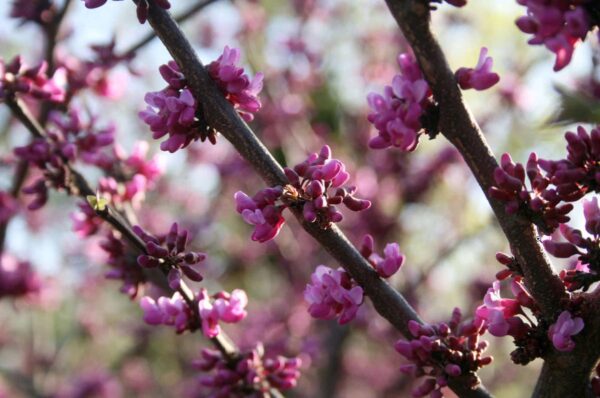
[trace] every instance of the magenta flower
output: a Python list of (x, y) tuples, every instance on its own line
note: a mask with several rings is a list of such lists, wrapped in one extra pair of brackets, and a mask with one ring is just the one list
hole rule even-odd
[(41, 281), (37, 273), (34, 271), (29, 262), (19, 261), (15, 258), (7, 254), (0, 255), (0, 298), (9, 297), (18, 298), (38, 293), (41, 288)]
[(29, 21), (34, 22), (40, 25), (45, 25), (53, 21), (56, 13), (56, 5), (50, 0), (14, 0), (12, 3), (12, 7), (10, 17), (22, 19), (23, 23)]
[(237, 323), (246, 317), (247, 313), (245, 310), (248, 300), (246, 293), (240, 289), (233, 290), (231, 294), (223, 291), (212, 296), (213, 300), (208, 296), (204, 288), (199, 295), (200, 299), (198, 303), (199, 313), (202, 320), (202, 328), (204, 335), (210, 338), (217, 336), (220, 332), (220, 327), (217, 321), (222, 321), (228, 323)]
[(499, 75), (491, 71), (493, 64), (493, 59), (487, 56), (488, 52), (487, 47), (482, 47), (480, 51), (479, 59), (475, 68), (465, 68), (463, 67), (457, 70), (455, 74), (456, 79), (460, 87), (464, 90), (468, 89), (483, 90), (487, 89), (498, 83), (500, 79)]
[(270, 388), (285, 390), (295, 387), (300, 376), (300, 368), (302, 361), (298, 358), (286, 358), (282, 356), (263, 358), (263, 349), (259, 347), (248, 352), (242, 353), (234, 368), (219, 351), (207, 349), (201, 350), (201, 357), (193, 362), (194, 367), (204, 373), (212, 372), (200, 378), (200, 383), (204, 388), (201, 392), (202, 396), (213, 397), (239, 397), (248, 395), (248, 384), (261, 391), (266, 391)]
[(484, 357), (483, 354), (488, 345), (486, 341), (482, 341), (480, 337), (486, 330), (484, 325), (478, 321), (467, 321), (461, 322), (462, 315), (459, 309), (455, 308), (448, 323), (442, 322), (435, 324), (420, 324), (412, 320), (408, 322), (408, 329), (414, 338), (410, 341), (401, 339), (396, 342), (394, 346), (397, 352), (407, 359), (409, 363), (401, 366), (400, 371), (413, 377), (424, 377), (423, 381), (412, 392), (412, 397), (421, 397), (429, 395), (431, 397), (442, 397), (441, 389), (447, 386), (450, 379), (459, 376), (463, 376), (463, 380), (469, 380), (473, 389), (479, 382), (475, 372), (482, 367), (492, 362), (492, 357)]
[(489, 288), (484, 298), (484, 303), (476, 309), (476, 319), (483, 321), (492, 335), (499, 337), (510, 335), (514, 337), (520, 336), (525, 332), (527, 327), (521, 319), (515, 315), (522, 313), (521, 304), (517, 299), (503, 299), (500, 295), (500, 281), (494, 281), (492, 287)]
[(311, 283), (306, 286), (304, 293), (304, 298), (310, 305), (308, 311), (314, 318), (321, 319), (332, 319), (339, 316), (338, 323), (345, 324), (351, 321), (356, 315), (357, 310), (363, 301), (363, 289), (355, 283), (347, 273), (341, 268), (335, 270), (320, 264), (311, 276)]
[(207, 254), (199, 252), (186, 251), (188, 235), (187, 230), (179, 230), (178, 223), (173, 223), (170, 230), (166, 235), (158, 237), (149, 234), (143, 231), (141, 227), (137, 226), (133, 227), (134, 232), (145, 242), (147, 254), (140, 255), (137, 259), (139, 265), (145, 268), (152, 268), (161, 265), (169, 267), (168, 279), (170, 287), (175, 290), (179, 288), (182, 274), (186, 276), (193, 281), (198, 282), (203, 279), (197, 268), (200, 263), (205, 260)]
[(373, 149), (381, 149), (394, 146), (406, 151), (412, 151), (416, 148), (422, 127), (421, 119), (426, 109), (430, 104), (431, 93), (428, 85), (423, 76), (417, 63), (411, 54), (406, 53), (398, 55), (398, 63), (402, 73), (395, 76), (391, 86), (384, 87), (384, 95), (373, 93), (369, 94), (367, 98), (369, 105), (373, 112), (368, 115), (368, 119), (378, 131), (378, 136), (372, 138), (369, 142), (369, 147)]
[(294, 205), (302, 205), (305, 220), (312, 223), (316, 222), (324, 228), (328, 228), (330, 224), (342, 221), (343, 217), (342, 213), (338, 211), (336, 205), (343, 204), (349, 209), (356, 212), (368, 209), (371, 205), (371, 201), (355, 198), (356, 187), (343, 187), (350, 177), (343, 162), (337, 159), (331, 158), (331, 148), (325, 144), (318, 153), (311, 153), (306, 160), (292, 168), (285, 168), (284, 171), (289, 181), (289, 185), (284, 188), (284, 198)]
[(277, 205), (276, 202), (281, 196), (284, 191), (279, 187), (274, 188), (266, 188), (258, 192), (255, 196), (251, 198), (241, 191), (236, 192), (234, 196), (236, 204), (236, 211), (241, 215), (245, 222), (255, 227), (252, 237), (252, 241), (265, 242), (274, 238), (279, 232), (286, 220), (282, 216), (282, 212), (285, 207), (284, 205)]
[(527, 15), (519, 18), (516, 23), (520, 30), (533, 36), (528, 43), (532, 45), (544, 45), (556, 55), (554, 70), (559, 71), (569, 64), (577, 43), (585, 39), (587, 32), (593, 28), (591, 17), (582, 3), (577, 1), (548, 0), (544, 1), (534, 0), (518, 0), (518, 3), (527, 7)]
[(400, 251), (399, 245), (396, 243), (388, 243), (384, 249), (384, 258), (374, 252), (374, 241), (371, 235), (365, 235), (360, 251), (361, 253), (375, 269), (381, 277), (388, 278), (397, 272), (404, 263), (405, 257)]
[(263, 89), (263, 73), (257, 73), (252, 80), (244, 73), (244, 69), (236, 65), (240, 60), (241, 53), (239, 49), (225, 46), (223, 53), (217, 60), (210, 63), (207, 67), (208, 72), (215, 81), (227, 99), (234, 107), (243, 119), (248, 122), (253, 120), (254, 115), (262, 106), (257, 94)]
[(187, 304), (179, 292), (175, 292), (171, 298), (165, 297), (160, 297), (156, 300), (146, 296), (140, 300), (140, 305), (144, 313), (144, 321), (151, 325), (165, 325), (174, 326), (178, 335), (188, 328), (192, 314)]
[(573, 318), (569, 311), (563, 311), (559, 316), (554, 324), (551, 325), (548, 331), (548, 336), (557, 350), (564, 352), (572, 351), (575, 346), (575, 342), (570, 338), (582, 331), (584, 327), (584, 323), (582, 318), (578, 317)]
[(44, 61), (36, 67), (27, 68), (23, 62), (20, 56), (16, 56), (9, 64), (5, 64), (0, 58), (0, 103), (17, 94), (25, 94), (37, 99), (58, 102), (64, 101), (65, 95), (64, 87), (66, 83), (65, 69), (59, 68), (51, 78), (46, 75), (47, 65)]

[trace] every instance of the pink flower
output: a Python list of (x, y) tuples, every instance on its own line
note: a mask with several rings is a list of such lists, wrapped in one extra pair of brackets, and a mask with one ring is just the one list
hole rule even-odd
[(258, 97), (258, 93), (263, 89), (263, 73), (257, 73), (252, 80), (244, 73), (244, 69), (236, 65), (240, 60), (240, 50), (236, 48), (232, 48), (225, 46), (223, 53), (219, 58), (208, 65), (207, 69), (210, 75), (215, 81), (227, 99), (234, 107), (245, 121), (252, 121), (254, 117), (253, 113), (258, 111), (262, 105)]
[(48, 66), (46, 62), (42, 62), (38, 67), (27, 68), (23, 62), (20, 56), (16, 56), (10, 63), (6, 64), (0, 58), (0, 101), (4, 101), (11, 96), (19, 93), (28, 95), (36, 99), (47, 100), (55, 102), (60, 102), (64, 101), (65, 95), (66, 75), (64, 69), (60, 68), (56, 71), (52, 78), (48, 77), (46, 73)]
[[(137, 3), (137, 7), (136, 11), (139, 22), (143, 24), (147, 19), (148, 12), (149, 6), (148, 0), (139, 0)], [(105, 4), (108, 0), (83, 0), (86, 7), (90, 9), (96, 8), (101, 6)], [(155, 4), (160, 7), (164, 9), (170, 9), (170, 4), (168, 0), (154, 0)]]
[(564, 352), (573, 351), (575, 344), (571, 337), (579, 333), (584, 327), (583, 319), (579, 317), (573, 318), (569, 311), (563, 311), (559, 316), (555, 323), (551, 325), (548, 331), (548, 336), (557, 350)]
[(395, 76), (391, 86), (384, 87), (384, 95), (370, 93), (367, 98), (369, 105), (373, 112), (368, 115), (368, 119), (378, 131), (378, 136), (372, 138), (369, 142), (369, 146), (373, 149), (381, 149), (394, 146), (406, 151), (413, 151), (418, 144), (419, 132), (422, 128), (420, 119), (429, 105), (431, 93), (417, 63), (411, 54), (406, 53), (398, 55), (398, 63), (402, 73)]
[(576, 2), (550, 0), (546, 1), (532, 0), (518, 0), (519, 3), (527, 7), (527, 15), (519, 18), (516, 23), (520, 30), (533, 36), (528, 43), (532, 45), (544, 45), (556, 55), (554, 70), (559, 71), (570, 63), (576, 44), (585, 38), (589, 30), (593, 27), (590, 21), (591, 17), (582, 4), (573, 4)]
[(199, 313), (202, 320), (202, 327), (204, 335), (210, 338), (217, 336), (220, 332), (220, 327), (218, 323), (220, 321), (228, 323), (237, 323), (246, 317), (247, 313), (245, 309), (249, 300), (244, 290), (238, 289), (233, 290), (231, 294), (223, 291), (218, 293), (213, 296), (213, 302), (204, 289), (200, 292), (200, 299), (198, 303)]
[(236, 192), (234, 196), (236, 204), (236, 210), (241, 215), (245, 222), (255, 227), (252, 237), (252, 241), (265, 242), (274, 238), (279, 232), (286, 220), (282, 216), (282, 212), (285, 207), (284, 205), (278, 205), (275, 203), (282, 193), (280, 186), (275, 188), (267, 188), (260, 191), (252, 198), (240, 191)]
[(343, 324), (350, 322), (354, 318), (359, 307), (363, 301), (363, 289), (355, 283), (345, 271), (341, 268), (334, 270), (321, 264), (311, 276), (311, 284), (307, 284), (304, 293), (304, 298), (310, 304), (308, 312), (315, 318), (320, 319), (332, 319), (339, 316), (338, 323)]
[(489, 288), (484, 298), (484, 303), (476, 309), (476, 319), (484, 320), (490, 333), (495, 336), (500, 337), (507, 335), (511, 335), (520, 334), (525, 325), (520, 318), (515, 316), (522, 312), (521, 305), (518, 300), (512, 299), (503, 299), (500, 295), (500, 281), (494, 281), (492, 287)]
[(180, 293), (176, 291), (171, 298), (165, 297), (159, 297), (157, 301), (147, 296), (143, 297), (140, 301), (140, 305), (144, 313), (144, 321), (151, 325), (161, 325), (159, 324), (174, 326), (177, 333), (181, 333), (188, 328), (188, 322), (191, 317), (191, 313), (189, 308)]
[(499, 75), (491, 71), (493, 64), (493, 59), (487, 56), (488, 51), (486, 47), (482, 47), (477, 65), (473, 68), (459, 68), (455, 74), (457, 82), (462, 89), (467, 89), (484, 90), (489, 88), (498, 83), (500, 79)]
[(374, 248), (374, 242), (371, 235), (367, 235), (363, 238), (363, 242), (360, 251), (362, 255), (366, 258), (382, 278), (388, 278), (397, 272), (403, 264), (405, 260), (405, 256), (400, 251), (399, 245), (396, 243), (388, 243), (384, 250), (384, 258), (373, 252)]

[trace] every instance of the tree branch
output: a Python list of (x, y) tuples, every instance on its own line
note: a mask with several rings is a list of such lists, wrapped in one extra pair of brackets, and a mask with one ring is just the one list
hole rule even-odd
[[(201, 99), (203, 115), (209, 126), (220, 132), (253, 167), (269, 185), (284, 185), (288, 183), (281, 167), (262, 143), (242, 120), (218, 88), (198, 58), (190, 44), (168, 12), (151, 3), (148, 20), (167, 49), (186, 77), (190, 88), (194, 96)], [(409, 319), (423, 323), (414, 310), (399, 293), (377, 274), (369, 264), (336, 226), (323, 230), (316, 224), (305, 221), (300, 210), (291, 209), (305, 230), (312, 236), (342, 265), (364, 290), (371, 299), (376, 310), (407, 338), (413, 338), (407, 327)], [(489, 397), (488, 393), (481, 387), (475, 390), (468, 389), (458, 378), (451, 383), (454, 391), (465, 397)]]
[(560, 301), (568, 297), (562, 282), (555, 273), (537, 237), (535, 228), (533, 224), (514, 215), (506, 214), (503, 204), (487, 195), (489, 188), (495, 184), (493, 174), (498, 164), (478, 125), (463, 102), (462, 95), (442, 50), (430, 29), (430, 18), (429, 1), (419, 0), (386, 0), (387, 5), (412, 48), (428, 83), (440, 108), (440, 117), (439, 128), (442, 133), (460, 152), (487, 198), (501, 227), (511, 246), (513, 253), (523, 268), (526, 286), (540, 307), (545, 317), (552, 321), (560, 308)]

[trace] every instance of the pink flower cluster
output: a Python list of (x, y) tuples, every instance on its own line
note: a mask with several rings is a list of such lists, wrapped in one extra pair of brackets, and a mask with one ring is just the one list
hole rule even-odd
[(401, 366), (400, 371), (413, 377), (425, 377), (422, 383), (412, 391), (412, 397), (423, 397), (427, 395), (433, 398), (439, 398), (443, 396), (440, 388), (448, 386), (448, 380), (454, 377), (462, 376), (471, 383), (469, 387), (474, 388), (481, 382), (476, 373), (480, 368), (493, 362), (491, 356), (482, 356), (488, 345), (486, 341), (480, 340), (480, 336), (485, 332), (485, 327), (481, 322), (473, 321), (467, 321), (461, 322), (462, 315), (459, 309), (455, 308), (448, 323), (442, 322), (432, 325), (426, 324), (422, 325), (412, 320), (408, 322), (408, 327), (414, 339), (410, 341), (400, 340), (395, 343), (395, 350), (412, 363)]
[[(600, 128), (593, 129), (589, 135), (584, 128), (578, 126), (577, 133), (569, 132), (565, 134), (568, 155), (566, 159), (556, 160), (538, 159), (535, 153), (531, 154), (526, 166), (514, 163), (508, 154), (502, 155), (500, 167), (495, 170), (494, 177), (497, 184), (488, 191), (491, 196), (506, 203), (505, 207), (508, 214), (519, 213), (532, 221), (545, 233), (551, 233), (561, 224), (569, 221), (568, 213), (574, 208), (571, 204), (562, 202), (572, 202), (580, 199), (585, 195), (592, 192), (600, 192)], [(524, 185), (526, 173), (531, 183), (532, 190), (528, 191)]]
[(323, 228), (328, 228), (332, 223), (339, 222), (343, 219), (343, 215), (337, 209), (336, 205), (343, 204), (352, 211), (360, 211), (368, 209), (371, 205), (371, 201), (359, 199), (354, 196), (356, 187), (341, 187), (349, 180), (349, 175), (341, 161), (331, 158), (331, 149), (326, 144), (319, 152), (310, 154), (307, 159), (293, 168), (284, 168), (289, 184), (284, 187), (278, 186), (261, 190), (252, 198), (240, 191), (235, 193), (236, 209), (247, 223), (256, 226), (251, 239), (262, 242), (275, 238), (285, 221), (282, 215), (283, 210), (287, 207), (296, 207), (302, 209), (305, 220), (311, 223), (317, 223)]
[(266, 188), (255, 194), (252, 198), (240, 191), (236, 192), (234, 196), (236, 204), (236, 210), (247, 223), (254, 226), (254, 230), (251, 239), (254, 241), (265, 242), (274, 238), (279, 232), (285, 222), (282, 213), (286, 206), (285, 205), (276, 203), (283, 193), (282, 187), (275, 187), (273, 188)]
[(145, 111), (139, 112), (139, 117), (150, 126), (154, 139), (160, 138), (168, 134), (169, 138), (160, 145), (163, 151), (174, 152), (201, 138), (203, 142), (206, 138), (205, 128), (196, 116), (197, 103), (191, 92), (187, 87), (187, 82), (175, 61), (171, 61), (159, 68), (161, 75), (168, 84), (166, 88), (160, 91), (146, 93), (144, 100), (148, 105)]
[[(139, 22), (143, 24), (147, 19), (148, 14), (149, 6), (148, 0), (138, 0), (137, 3), (137, 7), (136, 11)], [(108, 0), (82, 0), (87, 8), (93, 9), (101, 6), (105, 4)], [(169, 9), (170, 5), (169, 0), (154, 0), (154, 4), (164, 9)], [(115, 1), (122, 1), (120, 0), (112, 0)]]
[[(126, 89), (126, 81), (124, 75), (115, 74), (111, 74), (112, 69), (117, 65), (121, 63), (127, 63), (133, 59), (134, 55), (130, 53), (118, 54), (114, 51), (116, 43), (114, 39), (108, 43), (103, 45), (91, 45), (90, 48), (93, 54), (92, 59), (82, 60), (73, 56), (65, 55), (59, 55), (57, 62), (60, 66), (66, 70), (66, 74), (69, 90), (69, 96), (71, 97), (77, 94), (82, 89), (89, 88), (99, 95), (111, 100), (115, 100), (122, 96)], [(129, 65), (129, 70), (132, 74), (136, 73)]]
[(203, 349), (200, 358), (194, 361), (193, 367), (203, 372), (212, 372), (212, 374), (200, 377), (200, 385), (210, 390), (205, 392), (206, 396), (218, 398), (225, 397), (235, 398), (248, 396), (248, 388), (267, 394), (272, 387), (281, 390), (287, 390), (296, 386), (300, 373), (299, 369), (303, 362), (298, 358), (287, 358), (280, 356), (273, 358), (263, 358), (262, 348), (260, 347), (247, 353), (244, 353), (235, 366), (231, 366), (218, 350)]
[(257, 112), (262, 106), (258, 96), (263, 87), (263, 73), (257, 73), (251, 81), (245, 73), (243, 68), (236, 65), (240, 60), (241, 53), (239, 49), (225, 46), (223, 53), (217, 60), (210, 63), (207, 67), (208, 72), (215, 81), (227, 99), (234, 107), (243, 119), (248, 122), (253, 120), (254, 116), (253, 113)]
[[(186, 79), (175, 62), (171, 61), (166, 65), (162, 65), (159, 70), (163, 78), (169, 85), (161, 91), (147, 93), (144, 100), (148, 105), (147, 109), (139, 113), (140, 118), (149, 125), (153, 134), (153, 138), (158, 139), (168, 134), (169, 138), (161, 144), (161, 149), (166, 151), (173, 152), (199, 139), (203, 141), (207, 138), (215, 144), (214, 132), (205, 125), (204, 121), (199, 119), (198, 111), (199, 105), (189, 89)], [(263, 75), (259, 73), (252, 80), (244, 73), (244, 69), (235, 65), (240, 60), (240, 50), (226, 46), (223, 53), (218, 59), (207, 66), (207, 70), (221, 90), (223, 94), (245, 120), (250, 122), (253, 118), (252, 114), (260, 109), (261, 104), (257, 96), (262, 88)]]
[(516, 278), (511, 281), (511, 290), (516, 299), (505, 299), (501, 297), (500, 290), (500, 281), (494, 281), (492, 287), (488, 289), (483, 302), (476, 310), (476, 319), (480, 320), (486, 325), (489, 332), (493, 335), (499, 337), (509, 335), (518, 338), (523, 337), (530, 328), (525, 323), (518, 315), (523, 314), (522, 307), (531, 308), (536, 308), (532, 298), (527, 292), (521, 283), (520, 278)]
[(10, 255), (4, 254), (0, 256), (0, 298), (9, 297), (16, 298), (38, 293), (41, 287), (41, 282), (39, 277), (28, 262), (20, 261)]
[[(531, 153), (526, 168), (520, 163), (515, 164), (509, 154), (505, 153), (501, 158), (501, 165), (493, 172), (496, 185), (490, 188), (489, 193), (491, 197), (505, 202), (505, 209), (508, 214), (514, 214), (519, 213), (532, 221), (545, 233), (550, 233), (558, 227), (560, 223), (564, 223), (569, 221), (568, 213), (574, 208), (572, 204), (561, 204), (561, 199), (554, 189), (547, 189), (550, 184), (550, 179), (542, 174), (536, 153)], [(525, 176), (526, 172), (531, 184), (532, 192), (525, 187)]]
[(579, 126), (576, 133), (570, 131), (565, 133), (565, 138), (567, 142), (567, 158), (555, 161), (540, 159), (539, 164), (541, 168), (545, 171), (552, 184), (556, 187), (555, 192), (563, 201), (572, 202), (581, 199), (585, 194), (593, 192), (600, 193), (600, 126), (593, 129), (588, 133), (583, 127)]
[(561, 272), (561, 276), (568, 289), (572, 291), (581, 288), (585, 291), (589, 288), (590, 284), (600, 279), (600, 208), (597, 196), (588, 201), (584, 200), (583, 204), (586, 230), (591, 236), (586, 238), (583, 237), (583, 233), (579, 230), (572, 228), (565, 224), (560, 224), (560, 232), (567, 242), (557, 242), (552, 239), (548, 239), (543, 242), (545, 249), (554, 256), (560, 258), (567, 258), (577, 255), (577, 265), (574, 269)]
[(169, 286), (175, 290), (179, 288), (182, 274), (186, 276), (193, 281), (200, 282), (203, 278), (197, 268), (200, 263), (205, 260), (206, 254), (200, 252), (186, 251), (188, 235), (187, 230), (179, 230), (177, 223), (173, 223), (170, 230), (166, 235), (157, 237), (146, 233), (140, 226), (134, 226), (133, 231), (146, 243), (146, 254), (139, 255), (137, 259), (140, 266), (146, 268), (151, 268), (160, 266), (169, 268), (168, 276)]
[(385, 86), (383, 95), (371, 93), (367, 97), (368, 103), (373, 112), (368, 115), (368, 119), (378, 131), (378, 135), (369, 141), (369, 147), (373, 149), (381, 149), (394, 146), (406, 151), (413, 151), (417, 146), (422, 126), (421, 119), (425, 112), (432, 102), (432, 94), (414, 57), (410, 53), (399, 54), (397, 61), (402, 72), (394, 77), (391, 86)]
[(66, 113), (56, 112), (52, 112), (49, 117), (51, 125), (48, 131), (48, 136), (62, 156), (66, 157), (70, 162), (79, 159), (86, 163), (96, 165), (101, 165), (107, 156), (100, 151), (110, 145), (114, 142), (115, 126), (111, 124), (103, 128), (96, 127), (97, 118), (92, 115), (88, 115), (85, 122), (81, 111), (71, 108)]
[(189, 322), (192, 317), (191, 310), (179, 292), (175, 292), (171, 298), (165, 297), (160, 297), (156, 300), (146, 296), (140, 300), (140, 305), (144, 313), (144, 321), (151, 325), (163, 325), (174, 326), (178, 334), (183, 333), (189, 326)]
[(564, 352), (573, 351), (575, 344), (571, 337), (582, 331), (584, 327), (584, 323), (582, 318), (576, 317), (574, 318), (569, 311), (562, 311), (554, 324), (551, 325), (548, 331), (548, 336), (557, 350)]
[(527, 15), (519, 18), (516, 22), (519, 29), (525, 33), (534, 35), (528, 43), (532, 45), (543, 45), (556, 55), (554, 70), (559, 71), (570, 63), (576, 44), (585, 38), (587, 34), (593, 27), (591, 17), (585, 7), (585, 1), (579, 0), (516, 0), (520, 4), (527, 7)]
[(136, 297), (140, 289), (147, 281), (144, 271), (137, 262), (137, 255), (127, 246), (123, 242), (122, 238), (115, 232), (109, 231), (105, 240), (100, 243), (100, 247), (105, 251), (108, 256), (106, 263), (112, 268), (104, 275), (108, 279), (122, 280), (123, 284), (120, 290), (132, 299)]
[(311, 283), (307, 284), (304, 293), (304, 298), (310, 305), (308, 311), (314, 318), (321, 319), (332, 319), (339, 316), (338, 323), (345, 324), (354, 319), (359, 307), (363, 301), (363, 289), (352, 279), (348, 273), (341, 268), (334, 270), (323, 265), (319, 265), (311, 276)]
[(44, 61), (36, 67), (28, 68), (22, 61), (21, 56), (16, 56), (11, 62), (7, 64), (0, 58), (0, 102), (3, 102), (17, 94), (25, 94), (36, 99), (58, 102), (62, 102), (65, 98), (65, 94), (64, 87), (66, 82), (64, 69), (57, 70), (51, 79), (46, 75), (47, 65)]
[(198, 307), (200, 316), (202, 320), (202, 329), (205, 336), (211, 339), (220, 333), (220, 327), (218, 323), (220, 321), (228, 323), (236, 323), (242, 320), (246, 317), (247, 313), (245, 309), (249, 300), (244, 290), (238, 289), (233, 290), (230, 294), (224, 291), (217, 293), (211, 297), (207, 293), (205, 289), (202, 289), (199, 295)]
[(384, 258), (374, 252), (374, 241), (372, 235), (366, 235), (363, 239), (362, 245), (360, 251), (364, 258), (365, 257), (381, 277), (388, 278), (396, 273), (404, 263), (405, 257), (400, 251), (400, 246), (396, 243), (388, 243), (384, 249)]
[(458, 69), (455, 74), (456, 79), (460, 87), (464, 90), (468, 89), (485, 90), (493, 86), (498, 83), (500, 79), (499, 75), (491, 71), (493, 64), (493, 59), (487, 56), (488, 52), (487, 47), (482, 47), (480, 51), (479, 59), (475, 68), (467, 68), (463, 67)]

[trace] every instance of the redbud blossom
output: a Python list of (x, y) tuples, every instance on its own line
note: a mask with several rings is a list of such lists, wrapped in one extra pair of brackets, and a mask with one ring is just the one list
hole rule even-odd
[(576, 44), (585, 39), (588, 32), (592, 29), (591, 18), (581, 1), (573, 0), (548, 0), (544, 1), (534, 0), (517, 0), (518, 3), (527, 7), (527, 15), (519, 18), (516, 23), (520, 30), (534, 36), (527, 42), (532, 45), (543, 45), (556, 55), (554, 70), (559, 71), (570, 63)]
[(384, 255), (383, 259), (379, 254), (373, 252), (374, 248), (374, 242), (371, 235), (365, 235), (360, 251), (361, 253), (375, 269), (381, 277), (388, 278), (397, 272), (404, 263), (405, 257), (400, 251), (399, 245), (396, 243), (388, 243), (384, 249)]
[(234, 107), (243, 119), (248, 122), (253, 120), (254, 116), (253, 113), (257, 112), (262, 106), (257, 94), (262, 90), (263, 84), (263, 73), (257, 73), (251, 81), (244, 72), (244, 68), (235, 65), (240, 61), (241, 53), (239, 49), (225, 46), (223, 53), (217, 60), (210, 63), (207, 67), (208, 72), (215, 81), (227, 99)]
[(39, 276), (32, 268), (29, 262), (19, 261), (15, 258), (7, 254), (0, 255), (0, 298), (11, 297), (15, 298), (37, 293), (40, 291), (41, 283)]
[(500, 295), (500, 281), (494, 281), (492, 287), (489, 288), (484, 298), (484, 303), (476, 309), (476, 318), (482, 321), (487, 327), (490, 334), (499, 337), (508, 335), (515, 336), (519, 336), (527, 330), (527, 328), (523, 321), (515, 315), (522, 313), (521, 304), (515, 299), (503, 299)]
[(304, 294), (304, 298), (310, 305), (308, 311), (314, 318), (321, 319), (332, 319), (339, 316), (338, 323), (343, 324), (350, 322), (356, 315), (357, 310), (363, 301), (363, 289), (359, 286), (351, 278), (341, 267), (335, 270), (320, 264), (311, 276), (311, 283), (307, 284)]
[(369, 142), (369, 147), (373, 149), (381, 149), (394, 146), (406, 151), (412, 151), (416, 148), (422, 127), (421, 118), (431, 103), (431, 92), (414, 57), (410, 53), (399, 54), (397, 61), (402, 72), (393, 78), (392, 85), (384, 87), (384, 95), (370, 93), (367, 98), (369, 105), (373, 112), (368, 115), (368, 119), (378, 131), (378, 136), (372, 138)]
[(248, 300), (246, 293), (240, 289), (233, 290), (231, 294), (223, 291), (209, 297), (204, 288), (200, 293), (198, 305), (199, 313), (202, 320), (202, 328), (204, 335), (211, 339), (220, 333), (220, 327), (218, 323), (220, 321), (228, 323), (237, 323), (246, 317), (247, 313), (245, 310)]
[(300, 376), (299, 368), (302, 364), (301, 358), (286, 358), (282, 356), (262, 358), (264, 349), (260, 346), (252, 351), (242, 354), (234, 367), (223, 357), (222, 353), (216, 350), (203, 349), (200, 358), (194, 361), (193, 366), (204, 373), (210, 373), (200, 378), (200, 385), (210, 391), (202, 391), (207, 397), (237, 397), (248, 396), (248, 390), (252, 389), (268, 396), (271, 388), (285, 390), (295, 387)]
[(146, 296), (140, 300), (140, 305), (144, 313), (144, 321), (151, 325), (165, 325), (174, 326), (178, 334), (184, 332), (188, 327), (189, 321), (192, 317), (192, 313), (187, 304), (179, 292), (175, 292), (171, 298), (165, 297), (160, 297), (156, 300)]
[(491, 71), (493, 64), (493, 59), (487, 56), (488, 52), (487, 47), (482, 47), (480, 51), (479, 59), (475, 68), (465, 68), (463, 67), (457, 70), (455, 74), (459, 86), (464, 90), (468, 89), (483, 90), (487, 89), (498, 83), (500, 79), (499, 75)]
[(178, 290), (182, 274), (186, 276), (193, 281), (200, 282), (203, 278), (197, 268), (200, 263), (205, 260), (206, 255), (200, 252), (186, 251), (188, 235), (187, 230), (179, 230), (176, 222), (171, 227), (169, 233), (163, 236), (156, 237), (145, 232), (138, 226), (133, 227), (134, 232), (145, 242), (147, 254), (140, 255), (137, 260), (140, 266), (147, 268), (162, 266), (169, 267), (168, 279), (170, 287)]
[(548, 331), (548, 336), (557, 350), (565, 352), (572, 351), (575, 346), (575, 342), (570, 338), (582, 331), (584, 327), (583, 319), (578, 317), (573, 318), (569, 311), (563, 311), (559, 316), (554, 324), (551, 325)]
[(448, 385), (449, 379), (460, 376), (467, 376), (462, 379), (470, 383), (469, 387), (474, 388), (480, 383), (475, 371), (492, 362), (492, 357), (484, 357), (483, 353), (489, 344), (485, 341), (480, 340), (480, 336), (485, 332), (485, 326), (479, 321), (461, 322), (462, 314), (456, 307), (448, 324), (443, 322), (431, 325), (427, 324), (422, 325), (412, 320), (408, 322), (408, 327), (414, 339), (410, 341), (401, 339), (395, 343), (395, 350), (411, 362), (400, 367), (400, 371), (413, 377), (419, 377), (424, 376), (423, 382), (412, 391), (412, 397), (421, 397), (425, 396), (436, 397), (442, 397), (441, 389)]
[(25, 94), (39, 100), (49, 100), (55, 102), (62, 102), (65, 97), (64, 87), (66, 83), (65, 69), (60, 68), (57, 70), (52, 78), (48, 77), (46, 73), (48, 67), (46, 62), (42, 62), (38, 67), (27, 68), (23, 62), (20, 56), (16, 56), (8, 65), (0, 58), (0, 102), (3, 102), (17, 94)]

